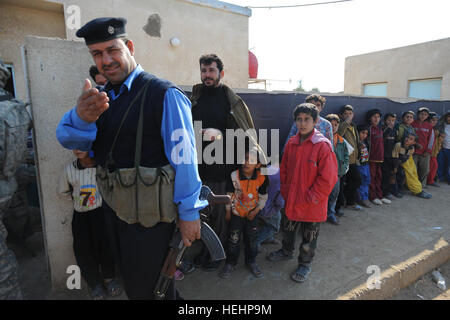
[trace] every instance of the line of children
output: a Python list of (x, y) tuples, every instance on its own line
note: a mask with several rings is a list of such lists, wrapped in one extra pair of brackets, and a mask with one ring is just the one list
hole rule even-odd
[[(253, 155), (247, 154), (245, 163), (240, 170), (233, 173), (232, 179), (235, 188), (233, 206), (228, 209), (232, 212), (227, 250), (227, 261), (219, 276), (226, 279), (236, 267), (239, 250), (239, 239), (244, 235), (246, 265), (255, 277), (263, 277), (262, 272), (256, 264), (257, 248), (265, 238), (271, 238), (278, 228), (280, 219), (280, 210), (283, 214), (282, 233), (283, 240), (280, 249), (269, 253), (266, 258), (273, 262), (293, 259), (297, 233), (301, 232), (301, 241), (296, 269), (291, 273), (291, 280), (298, 282), (305, 282), (309, 274), (317, 243), (321, 222), (327, 221), (339, 225), (336, 201), (338, 193), (342, 193), (349, 209), (362, 210), (361, 206), (371, 208), (369, 198), (375, 205), (388, 204), (393, 197), (402, 198), (400, 187), (405, 183), (408, 189), (415, 195), (425, 199), (431, 198), (430, 194), (424, 191), (420, 182), (413, 157), (417, 144), (416, 130), (412, 125), (415, 115), (411, 110), (402, 114), (402, 123), (395, 125), (397, 115), (389, 113), (384, 116), (384, 127), (380, 126), (381, 112), (377, 109), (369, 110), (366, 118), (368, 123), (357, 127), (353, 122), (353, 107), (349, 105), (342, 107), (340, 117), (332, 113), (325, 118), (332, 124), (334, 146), (316, 129), (319, 113), (313, 105), (306, 103), (295, 107), (294, 118), (298, 133), (289, 139), (285, 147), (279, 173), (280, 185), (277, 175), (269, 176), (270, 184), (258, 175), (260, 163), (251, 167), (248, 162)], [(261, 212), (271, 212), (270, 216), (274, 218), (274, 223), (267, 224), (258, 232), (253, 213), (260, 210), (264, 202), (263, 193), (268, 193), (269, 200)], [(433, 158), (439, 151), (440, 147), (437, 139), (433, 146)], [(450, 127), (450, 113), (444, 124), (444, 130)], [(433, 133), (443, 142), (445, 135), (440, 132)], [(276, 206), (285, 199), (284, 208)], [(437, 122), (431, 119), (430, 128)], [(251, 191), (247, 191), (251, 180)]]
[[(378, 109), (371, 110), (366, 114), (367, 124), (356, 127), (353, 121), (353, 107), (349, 105), (342, 107), (340, 117), (332, 113), (326, 117), (333, 127), (334, 149), (324, 136), (314, 127), (317, 123), (318, 111), (310, 104), (306, 103), (295, 107), (294, 117), (298, 133), (287, 141), (280, 167), (281, 195), (285, 202), (283, 213), (282, 234), (283, 239), (281, 248), (268, 254), (266, 258), (273, 262), (293, 259), (297, 232), (301, 232), (301, 242), (296, 269), (291, 274), (291, 280), (298, 282), (305, 282), (311, 270), (311, 266), (317, 244), (321, 222), (327, 221), (338, 225), (336, 202), (339, 193), (343, 194), (348, 207), (358, 210), (362, 210), (361, 206), (371, 208), (369, 198), (374, 205), (389, 204), (394, 197), (403, 198), (400, 188), (405, 183), (407, 187), (414, 195), (426, 199), (432, 198), (430, 194), (424, 191), (420, 182), (413, 156), (415, 152), (418, 138), (413, 127), (414, 114), (411, 110), (402, 114), (402, 123), (395, 125), (397, 116), (391, 112), (384, 116), (384, 127), (380, 125), (381, 113)], [(237, 243), (231, 239), (236, 238), (236, 231), (230, 231), (230, 247)], [(433, 144), (433, 158), (440, 151), (437, 141)], [(235, 264), (230, 267), (228, 259), (221, 277), (228, 270), (233, 270)], [(254, 270), (249, 268), (256, 277), (262, 276), (260, 269)], [(445, 120), (445, 129), (450, 127), (450, 113)], [(433, 133), (443, 142), (445, 135), (440, 132)], [(269, 191), (269, 197), (275, 196), (278, 186)], [(431, 117), (429, 126), (433, 127), (436, 121)], [(246, 252), (246, 265), (255, 260), (249, 260)], [(248, 242), (246, 249), (252, 247)]]
[[(352, 204), (352, 192), (357, 195), (357, 203), (363, 207), (370, 208), (369, 198), (374, 205), (389, 204), (394, 197), (402, 198), (401, 188), (406, 181), (406, 186), (413, 194), (428, 200), (432, 196), (415, 185), (414, 170), (420, 180), (419, 171), (414, 163), (413, 169), (407, 157), (403, 159), (406, 164), (395, 168), (396, 159), (394, 157), (398, 158), (398, 150), (394, 151), (397, 141), (402, 148), (406, 136), (416, 136), (416, 130), (421, 132), (422, 138), (422, 144), (427, 144), (425, 149), (415, 140), (414, 145), (415, 155), (421, 162), (426, 155), (417, 155), (417, 149), (424, 149), (430, 153), (429, 165), (432, 172), (428, 174), (428, 185), (438, 186), (434, 180), (438, 169), (437, 160), (438, 154), (442, 157), (441, 146), (445, 140), (445, 128), (436, 126), (437, 122), (437, 115), (430, 114), (428, 108), (420, 108), (417, 114), (419, 121), (414, 121), (414, 112), (408, 111), (402, 114), (402, 122), (396, 125), (396, 115), (390, 112), (384, 116), (384, 127), (380, 126), (381, 112), (377, 109), (369, 110), (366, 115), (368, 125), (361, 125), (356, 128), (352, 122), (353, 110), (352, 106), (346, 105), (341, 110), (341, 120), (338, 131), (355, 152), (349, 156), (349, 170), (340, 183), (340, 193), (344, 195), (344, 202), (347, 201), (347, 206)], [(337, 224), (332, 214), (336, 214), (338, 205), (337, 203), (335, 209), (329, 208), (329, 222)], [(427, 165), (422, 165), (423, 172), (427, 172)], [(330, 195), (330, 200), (334, 198), (333, 191)], [(332, 119), (334, 115), (329, 115), (328, 121)], [(429, 128), (435, 128), (431, 134)], [(406, 174), (404, 167), (409, 170)], [(354, 167), (356, 174), (351, 171)]]

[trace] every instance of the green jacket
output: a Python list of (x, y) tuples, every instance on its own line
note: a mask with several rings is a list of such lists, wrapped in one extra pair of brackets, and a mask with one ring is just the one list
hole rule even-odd
[[(257, 140), (256, 130), (253, 122), (252, 117), (248, 108), (244, 101), (230, 88), (224, 84), (220, 84), (224, 89), (230, 105), (230, 113), (227, 120), (227, 128), (236, 130), (240, 128), (246, 131), (249, 129), (255, 129), (254, 133), (249, 131), (249, 138), (252, 139), (254, 144), (259, 148), (258, 139)], [(201, 83), (193, 86), (192, 93), (190, 98), (192, 106), (193, 111), (198, 104), (198, 101), (201, 95), (204, 88), (204, 85)], [(265, 155), (266, 154), (262, 153), (263, 156), (261, 160), (264, 163), (266, 160)]]
[(344, 121), (341, 121), (339, 125), (338, 131), (337, 133), (347, 141), (354, 149), (353, 153), (349, 155), (349, 164), (355, 164), (359, 165), (360, 151), (360, 147), (359, 134), (355, 124), (352, 121), (351, 125)]
[(398, 126), (396, 140), (398, 142), (402, 142), (403, 136), (404, 138), (405, 133), (414, 133), (415, 135), (415, 130), (411, 125), (409, 126), (404, 125), (406, 124), (400, 123)]
[(349, 166), (349, 155), (347, 146), (344, 140), (344, 138), (337, 134), (335, 134), (334, 137), (335, 145), (335, 149), (334, 150), (336, 155), (338, 166), (338, 174), (339, 178), (340, 178), (345, 175), (348, 170)]

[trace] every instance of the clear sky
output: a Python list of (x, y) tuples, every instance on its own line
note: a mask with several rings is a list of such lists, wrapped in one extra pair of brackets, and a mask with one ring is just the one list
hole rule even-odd
[[(259, 66), (258, 78), (282, 80), (292, 80), (288, 81), (273, 82), (268, 90), (290, 90), (296, 87), (300, 78), (306, 91), (316, 87), (322, 92), (341, 92), (344, 87), (344, 77), (345, 57), (450, 37), (450, 0), (355, 0), (348, 2), (306, 7), (275, 9), (253, 9), (249, 22), (249, 47), (258, 58)], [(331, 0), (226, 0), (226, 2), (242, 6), (266, 6), (289, 5), (326, 2)]]

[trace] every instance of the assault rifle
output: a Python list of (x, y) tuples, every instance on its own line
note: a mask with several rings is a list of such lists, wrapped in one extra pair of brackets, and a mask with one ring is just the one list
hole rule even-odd
[[(206, 222), (211, 206), (219, 204), (227, 204), (231, 202), (230, 196), (226, 195), (216, 195), (206, 186), (202, 186), (199, 198), (201, 200), (207, 200), (209, 204), (206, 208), (201, 211), (201, 239), (208, 250), (212, 261), (217, 261), (225, 259), (225, 253), (220, 240), (216, 234)], [(180, 267), (182, 258), (186, 248), (182, 239), (180, 231), (177, 228), (169, 244), (169, 251), (164, 263), (154, 291), (155, 297), (158, 300), (163, 300), (166, 298), (167, 290), (174, 279), (174, 275), (178, 267)]]

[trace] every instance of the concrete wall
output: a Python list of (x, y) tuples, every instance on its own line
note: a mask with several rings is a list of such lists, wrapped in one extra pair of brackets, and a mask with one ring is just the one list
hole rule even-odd
[(74, 159), (72, 152), (62, 148), (56, 139), (55, 133), (57, 125), (65, 112), (73, 107), (81, 91), (83, 80), (86, 76), (86, 66), (92, 61), (83, 43), (77, 43), (63, 40), (33, 37), (27, 37), (25, 44), (27, 52), (26, 60), (29, 74), (32, 108), (34, 123), (35, 145), (44, 233), (44, 239), (52, 283), (55, 288), (65, 288), (67, 277), (66, 270), (69, 265), (76, 264), (73, 256), (71, 227), (72, 211), (72, 203), (59, 197), (57, 193), (58, 180), (64, 167)]
[[(192, 85), (199, 82), (200, 76), (198, 61), (201, 54), (215, 52), (223, 59), (225, 66), (225, 75), (224, 82), (232, 87), (247, 88), (248, 76), (248, 23), (250, 10), (235, 6), (225, 4), (219, 1), (167, 0), (104, 0), (100, 1), (80, 0), (53, 0), (64, 4), (66, 19), (72, 15), (67, 13), (69, 6), (76, 5), (80, 7), (81, 25), (95, 18), (103, 16), (121, 16), (127, 19), (127, 32), (135, 44), (136, 52), (136, 59), (147, 71), (172, 81), (180, 85)], [(161, 20), (160, 37), (150, 35), (143, 30), (152, 14), (158, 14)], [(76, 30), (72, 29), (67, 24), (67, 40), (84, 41), (74, 35)], [(172, 47), (169, 40), (173, 37), (177, 37), (181, 42), (180, 47)]]
[(445, 39), (423, 43), (399, 48), (360, 55), (347, 57), (345, 61), (345, 77), (344, 92), (347, 94), (363, 94), (363, 84), (370, 83), (387, 82), (387, 97), (407, 97), (409, 88), (409, 80), (427, 79), (434, 78), (442, 78), (441, 100), (450, 100), (450, 38)]
[(65, 27), (63, 9), (61, 5), (50, 6), (51, 10), (39, 9), (39, 6), (32, 8), (21, 7), (9, 4), (15, 2), (0, 2), (0, 57), (6, 63), (12, 64), (15, 68), (16, 86), (16, 92), (18, 99), (27, 100), (27, 94), (25, 86), (24, 73), (21, 52), (21, 47), (24, 43), (26, 35), (37, 35), (47, 37), (56, 37), (65, 38)]

